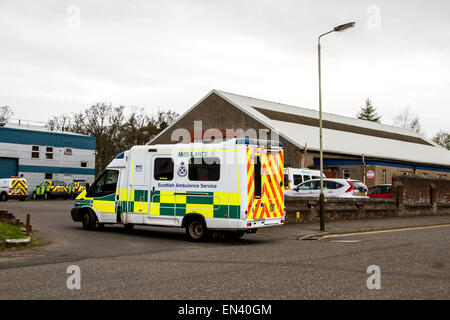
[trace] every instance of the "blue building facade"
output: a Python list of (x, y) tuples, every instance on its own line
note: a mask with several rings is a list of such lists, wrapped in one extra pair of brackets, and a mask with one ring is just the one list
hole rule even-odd
[(74, 180), (84, 180), (92, 182), (95, 176), (95, 161), (96, 139), (93, 137), (72, 133), (51, 131), (44, 127), (30, 126), (7, 124), (0, 124), (0, 178), (7, 178), (11, 176), (19, 176), (23, 175), (27, 180), (29, 188), (33, 188), (45, 179), (50, 179), (62, 181), (69, 183)]

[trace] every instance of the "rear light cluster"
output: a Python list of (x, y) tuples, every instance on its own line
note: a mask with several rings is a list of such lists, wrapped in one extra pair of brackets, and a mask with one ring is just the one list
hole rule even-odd
[(350, 184), (350, 187), (344, 192), (351, 192), (354, 190), (354, 186), (353, 185), (350, 181), (346, 181)]

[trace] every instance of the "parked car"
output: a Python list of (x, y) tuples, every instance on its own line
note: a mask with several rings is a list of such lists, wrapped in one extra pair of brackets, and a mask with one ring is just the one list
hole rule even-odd
[(369, 198), (392, 198), (392, 185), (390, 184), (384, 184), (382, 185), (375, 185), (370, 187), (368, 191), (368, 194)]
[[(323, 180), (324, 197), (329, 197), (356, 198), (367, 198), (368, 189), (365, 184), (360, 181), (351, 179), (335, 179), (327, 178)], [(302, 183), (293, 190), (285, 191), (285, 195), (294, 197), (298, 196), (305, 197), (318, 197), (320, 194), (320, 179), (313, 179)]]
[(81, 181), (74, 181), (70, 183), (68, 187), (69, 189), (69, 193), (71, 198), (74, 199), (81, 193), (85, 190), (87, 186), (90, 186), (89, 182), (83, 180)]
[(66, 198), (70, 197), (69, 189), (65, 182), (61, 181), (46, 180), (36, 187), (35, 191), (33, 191), (32, 197), (35, 201), (38, 198), (42, 197), (47, 200), (53, 198), (59, 197)]
[(13, 177), (0, 179), (0, 201), (6, 201), (9, 199), (18, 199), (24, 201), (28, 195), (28, 190), (26, 178), (22, 178), (14, 176)]

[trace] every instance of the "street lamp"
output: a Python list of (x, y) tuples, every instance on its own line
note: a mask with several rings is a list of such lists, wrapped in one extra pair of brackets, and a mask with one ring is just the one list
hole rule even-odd
[(331, 30), (323, 34), (318, 37), (318, 60), (319, 82), (319, 116), (320, 138), (320, 231), (325, 231), (325, 224), (324, 209), (325, 205), (323, 187), (323, 156), (322, 133), (322, 105), (321, 82), (321, 48), (320, 41), (321, 37), (333, 32), (341, 32), (347, 29), (355, 26), (355, 22), (352, 22), (344, 24), (335, 27)]

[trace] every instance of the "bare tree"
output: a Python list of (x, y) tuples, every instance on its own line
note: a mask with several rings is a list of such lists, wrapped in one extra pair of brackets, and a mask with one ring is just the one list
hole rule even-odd
[(98, 102), (87, 109), (71, 115), (63, 114), (59, 116), (55, 116), (48, 120), (47, 126), (53, 130), (68, 131), (92, 136), (96, 137), (96, 173), (99, 174), (117, 154), (128, 149), (134, 145), (144, 144), (166, 127), (173, 123), (178, 114), (172, 111), (164, 111), (158, 110), (155, 115), (149, 116), (143, 108), (132, 107), (129, 116), (125, 115), (125, 106), (113, 107), (111, 103)]
[(72, 119), (70, 115), (64, 114), (58, 116), (54, 116), (49, 120), (48, 121), (47, 126), (50, 130), (55, 131), (71, 131), (71, 123)]
[(394, 122), (394, 126), (395, 125), (399, 127), (411, 130), (419, 134), (424, 135), (424, 133), (422, 130), (419, 118), (414, 113), (409, 105), (404, 108), (393, 118)]
[(10, 118), (14, 115), (14, 113), (11, 108), (11, 107), (5, 105), (0, 107), (0, 122), (8, 122)]

